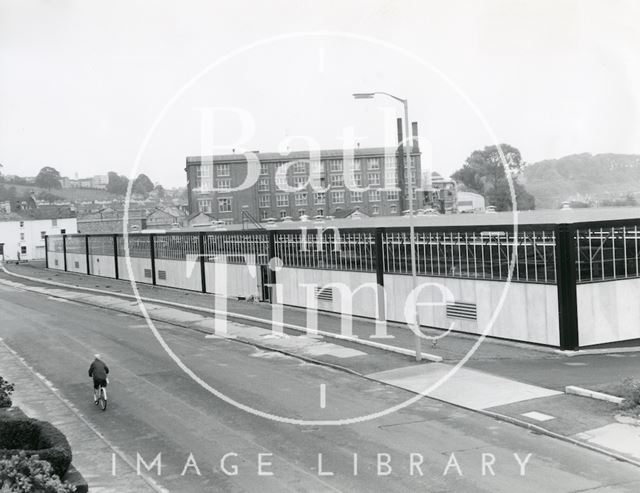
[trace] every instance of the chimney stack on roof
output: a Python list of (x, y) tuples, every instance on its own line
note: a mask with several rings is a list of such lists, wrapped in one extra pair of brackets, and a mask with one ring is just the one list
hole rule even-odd
[(412, 122), (411, 126), (412, 130), (412, 152), (419, 152), (418, 131), (418, 123), (416, 122)]

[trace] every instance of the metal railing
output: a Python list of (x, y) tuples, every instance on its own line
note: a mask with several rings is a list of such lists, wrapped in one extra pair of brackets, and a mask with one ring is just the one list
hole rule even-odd
[(86, 243), (85, 234), (80, 236), (66, 236), (66, 252), (69, 253), (82, 254), (86, 254)]
[[(567, 246), (575, 252), (563, 259), (559, 251), (559, 225), (539, 225), (521, 226), (516, 237), (510, 228), (495, 230), (489, 226), (462, 228), (419, 228), (415, 234), (417, 274), (421, 276), (445, 277), (506, 281), (512, 260), (515, 254), (512, 281), (555, 285), (558, 277), (558, 265), (574, 264), (575, 284), (640, 277), (640, 220), (563, 225), (569, 232)], [(320, 231), (312, 228), (308, 231), (294, 230), (231, 232), (181, 232), (161, 234), (136, 233), (128, 235), (129, 255), (139, 258), (150, 258), (153, 250), (155, 258), (177, 260), (202, 257), (202, 262), (253, 263), (266, 265), (271, 256), (279, 257), (285, 267), (409, 275), (411, 252), (408, 230), (399, 228), (359, 229), (340, 230), (328, 228)], [(47, 238), (47, 251), (52, 253), (85, 254), (87, 244), (91, 255), (115, 255), (114, 241), (119, 258), (125, 256), (124, 239), (122, 234), (51, 236)]]
[(269, 256), (268, 253), (269, 237), (267, 233), (224, 233), (204, 233), (202, 236), (204, 244), (203, 243), (204, 260), (207, 262), (213, 262), (217, 260), (233, 264), (240, 264), (249, 262), (253, 263), (266, 264)]
[[(554, 284), (556, 280), (556, 239), (554, 230), (522, 231), (515, 237), (511, 231), (458, 231), (454, 232), (438, 231), (418, 231), (415, 238), (417, 275), (502, 280), (507, 280), (511, 264), (515, 253), (515, 261), (512, 274), (512, 280), (525, 282)], [(392, 232), (383, 234), (383, 259), (385, 273), (407, 274), (411, 272), (410, 261), (411, 253), (409, 232)]]
[[(151, 254), (151, 241), (149, 235), (136, 234), (134, 235), (128, 235), (128, 241), (129, 253), (131, 257), (146, 258), (150, 258)], [(117, 235), (117, 249), (120, 256), (125, 256), (125, 248), (124, 237), (121, 235)]]
[(109, 236), (89, 236), (88, 240), (89, 250), (89, 254), (94, 255), (114, 255), (114, 247), (113, 238)]
[(331, 230), (323, 233), (282, 232), (276, 232), (274, 236), (276, 257), (281, 259), (285, 267), (311, 268), (344, 271), (359, 271), (364, 272), (375, 271), (376, 267), (375, 235), (371, 232), (347, 232), (341, 233)]
[(154, 235), (154, 250), (156, 258), (160, 259), (179, 260), (185, 260), (187, 257), (194, 258), (199, 254), (199, 237), (195, 234), (174, 234)]
[(574, 237), (576, 252), (577, 283), (585, 283), (634, 278), (640, 277), (640, 224), (634, 223), (597, 227), (580, 227), (576, 229)]

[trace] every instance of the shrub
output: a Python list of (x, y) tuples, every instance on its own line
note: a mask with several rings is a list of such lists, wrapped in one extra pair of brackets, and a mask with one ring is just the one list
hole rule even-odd
[(14, 385), (8, 382), (2, 377), (0, 375), (0, 408), (11, 407), (12, 403), (11, 396), (14, 390)]
[(8, 491), (18, 493), (71, 493), (75, 491), (74, 486), (63, 483), (53, 469), (49, 462), (39, 459), (37, 455), (29, 456), (23, 451), (4, 459), (0, 459), (0, 492)]
[(636, 409), (640, 411), (640, 381), (632, 378), (625, 378), (622, 383), (622, 390), (621, 395), (624, 399), (622, 407), (626, 409)]
[(40, 459), (48, 462), (59, 477), (63, 477), (68, 469), (72, 459), (71, 449), (65, 435), (50, 423), (29, 418), (23, 419), (0, 420), (0, 458), (10, 457), (24, 451), (28, 457), (37, 455)]

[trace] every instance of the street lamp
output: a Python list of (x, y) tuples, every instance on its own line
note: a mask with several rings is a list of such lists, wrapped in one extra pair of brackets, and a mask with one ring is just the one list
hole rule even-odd
[(404, 107), (404, 116), (405, 138), (404, 148), (405, 160), (409, 173), (407, 188), (409, 199), (409, 221), (412, 277), (412, 287), (415, 298), (414, 303), (416, 321), (415, 346), (416, 360), (421, 362), (421, 339), (418, 331), (420, 331), (420, 321), (417, 304), (417, 281), (415, 251), (415, 247), (414, 210), (413, 206), (414, 190), (413, 186), (414, 172), (411, 163), (409, 145), (411, 141), (409, 134), (408, 99), (403, 99), (386, 92), (372, 92), (368, 93), (353, 93), (354, 99), (372, 99), (377, 95), (384, 95), (402, 103)]

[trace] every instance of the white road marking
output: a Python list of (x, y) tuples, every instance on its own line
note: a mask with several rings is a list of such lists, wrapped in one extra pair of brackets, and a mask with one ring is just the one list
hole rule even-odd
[(321, 384), (320, 387), (320, 406), (323, 410), (326, 406), (326, 384)]
[(579, 362), (565, 362), (564, 364), (568, 366), (587, 366), (587, 363)]
[(543, 422), (551, 420), (556, 418), (553, 416), (549, 415), (535, 411), (531, 411), (533, 412), (522, 413), (521, 415), (528, 418), (533, 419), (537, 421)]

